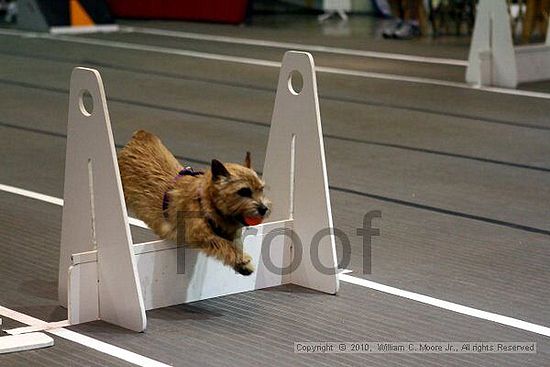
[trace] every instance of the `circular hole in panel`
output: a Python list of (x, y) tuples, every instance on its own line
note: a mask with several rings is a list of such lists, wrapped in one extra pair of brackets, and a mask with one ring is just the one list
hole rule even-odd
[(79, 106), (81, 111), (83, 115), (88, 116), (90, 116), (93, 112), (94, 105), (93, 103), (93, 99), (89, 91), (88, 90), (84, 90), (80, 92), (79, 101)]
[(303, 86), (303, 78), (300, 72), (299, 72), (295, 70), (290, 73), (288, 81), (288, 86), (291, 93), (295, 95), (299, 95), (302, 90)]

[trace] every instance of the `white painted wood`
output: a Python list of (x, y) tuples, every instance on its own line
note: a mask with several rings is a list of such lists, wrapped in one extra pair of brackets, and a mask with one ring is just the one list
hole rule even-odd
[(71, 325), (98, 320), (100, 319), (99, 310), (98, 268), (97, 263), (97, 251), (84, 253), (89, 255), (93, 254), (94, 261), (80, 262), (76, 265), (69, 266), (68, 288), (69, 286), (68, 299), (68, 319)]
[(479, 65), (480, 79), (478, 84), (482, 86), (492, 85), (492, 55), (490, 50), (484, 50), (479, 52)]
[(38, 332), (30, 333), (17, 335), (13, 335), (5, 336), (0, 337), (0, 354), (16, 352), (41, 348), (49, 347), (54, 345), (54, 339), (45, 334)]
[(537, 81), (550, 79), (550, 46), (543, 44), (538, 45), (533, 45), (516, 47), (515, 50), (516, 62), (518, 69), (517, 73), (518, 75), (518, 83)]
[(20, 327), (12, 329), (4, 330), (5, 333), (12, 335), (27, 334), (27, 333), (48, 331), (52, 329), (57, 329), (65, 327), (70, 326), (69, 320), (61, 320), (63, 321), (49, 322), (50, 323), (43, 322), (38, 325), (32, 325)]
[[(217, 261), (193, 249), (178, 248), (174, 242), (161, 240), (133, 245), (146, 310), (205, 299), (280, 285), (286, 283), (283, 271), (272, 271), (288, 267), (290, 256), (289, 244), (284, 237), (278, 237), (272, 242), (263, 246), (262, 242), (264, 233), (281, 228), (292, 228), (292, 220), (272, 222), (246, 229), (243, 234), (245, 250), (252, 256), (256, 269), (252, 275), (244, 277)], [(71, 278), (85, 274), (92, 274), (97, 271), (97, 250), (73, 255), (74, 264), (71, 270)], [(89, 307), (93, 307), (93, 276), (75, 283), (78, 285), (85, 283), (92, 291), (86, 294), (73, 287), (70, 293)], [(185, 266), (179, 275), (177, 266), (178, 251), (184, 251)], [(84, 319), (76, 310), (70, 316), (71, 323), (92, 321)], [(85, 315), (94, 315), (92, 310)]]
[[(60, 303), (67, 305), (67, 276), (72, 254), (93, 250), (95, 242), (98, 252), (98, 286), (100, 318), (135, 331), (143, 331), (146, 325), (145, 311), (132, 250), (132, 243), (115, 150), (104, 90), (100, 75), (95, 69), (77, 68), (72, 72), (69, 101), (69, 114), (65, 176), (64, 199), (60, 263), (59, 289)], [(93, 100), (93, 111), (86, 112), (82, 96), (85, 91), (89, 92)], [(81, 302), (70, 306), (79, 308), (79, 316), (86, 320), (93, 315), (86, 315), (89, 308)], [(81, 276), (73, 279), (88, 279), (89, 275)]]
[[(75, 69), (71, 81), (65, 189), (60, 268), (60, 297), (68, 298), (69, 320), (73, 324), (100, 319), (138, 332), (145, 328), (145, 310), (280, 285), (289, 282), (328, 293), (337, 293), (338, 287), (335, 241), (330, 232), (320, 237), (317, 255), (311, 256), (311, 242), (318, 232), (332, 228), (332, 218), (313, 58), (308, 52), (287, 52), (282, 63), (264, 169), (264, 179), (268, 182), (267, 193), (274, 203), (274, 210), (269, 222), (243, 230), (243, 247), (252, 257), (257, 271), (246, 277), (195, 250), (180, 248), (170, 241), (155, 241), (132, 245), (103, 86), (96, 70), (81, 68)], [(94, 99), (94, 111), (89, 115), (84, 109), (80, 94), (87, 89)], [(303, 87), (297, 90), (292, 89), (289, 77), (293, 71), (303, 79)], [(301, 246), (283, 234), (292, 231), (299, 238)], [(182, 258), (184, 266), (178, 270), (178, 263)]]
[[(515, 88), (518, 82), (517, 73), (517, 68), (513, 45), (509, 16), (507, 8), (506, 0), (480, 0), (478, 6), (468, 61), (468, 65), (466, 73), (466, 82), (479, 85), (485, 80), (491, 80), (493, 85), (504, 87)], [(480, 58), (479, 53), (487, 50), (491, 50), (491, 77), (481, 76)]]
[(546, 44), (514, 47), (510, 25), (510, 17), (507, 10), (506, 0), (480, 0), (478, 7), (466, 74), (466, 82), (482, 86), (489, 85), (512, 88), (516, 88), (519, 83), (550, 79), (550, 40), (547, 36)]
[[(263, 173), (263, 177), (268, 184), (267, 194), (275, 204), (272, 214), (272, 220), (294, 219), (293, 229), (301, 241), (301, 250), (294, 244), (292, 258), (296, 263), (297, 253), (302, 252), (302, 259), (290, 276), (291, 283), (329, 293), (337, 293), (338, 285), (335, 243), (333, 236), (324, 236), (319, 243), (319, 260), (329, 270), (324, 275), (313, 263), (314, 259), (310, 256), (311, 242), (316, 232), (333, 227), (323, 140), (313, 57), (307, 52), (288, 51), (284, 56), (279, 79)], [(303, 86), (299, 94), (291, 89), (290, 77), (293, 72), (297, 72), (301, 75)]]
[[(146, 309), (151, 309), (189, 302), (280, 285), (284, 283), (282, 272), (266, 267), (262, 260), (262, 250), (270, 254), (265, 258), (274, 264), (275, 269), (282, 269), (288, 262), (290, 254), (287, 244), (282, 237), (268, 245), (262, 246), (263, 231), (268, 231), (274, 228), (282, 228), (292, 223), (288, 222), (268, 223), (247, 231), (258, 229), (259, 233), (254, 235), (246, 235), (244, 246), (246, 252), (250, 254), (257, 270), (249, 276), (243, 276), (218, 261), (192, 249), (174, 247), (165, 250), (136, 253), (137, 262)], [(184, 266), (178, 275), (177, 263), (178, 251), (185, 251), (185, 255), (179, 258), (184, 260)]]

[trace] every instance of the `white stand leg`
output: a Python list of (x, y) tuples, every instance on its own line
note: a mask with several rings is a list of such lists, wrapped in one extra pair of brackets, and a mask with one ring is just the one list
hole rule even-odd
[[(60, 261), (59, 294), (61, 304), (67, 305), (67, 272), (71, 263), (71, 255), (97, 249), (97, 286), (80, 290), (84, 295), (88, 292), (94, 293), (97, 287), (98, 313), (97, 317), (135, 331), (143, 331), (146, 325), (145, 310), (138, 280), (139, 278), (134, 260), (131, 237), (128, 220), (105, 95), (100, 75), (95, 69), (77, 68), (72, 73), (69, 100), (69, 116), (65, 176), (63, 216)], [(93, 111), (86, 111), (84, 104), (84, 95), (87, 91), (93, 100)], [(79, 278), (89, 278), (92, 274), (80, 272)], [(93, 306), (79, 301), (79, 308)]]
[[(293, 251), (301, 251), (301, 262), (291, 274), (291, 282), (297, 284), (329, 293), (336, 293), (338, 289), (338, 280), (335, 273), (337, 267), (334, 239), (332, 235), (322, 237), (319, 243), (312, 243), (318, 247), (319, 256), (313, 256), (321, 261), (322, 267), (313, 264), (318, 260), (311, 257), (312, 240), (320, 230), (333, 227), (321, 124), (313, 59), (309, 53), (292, 51), (285, 53), (279, 79), (264, 168), (264, 180), (274, 188), (267, 193), (275, 205), (272, 214), (272, 220), (281, 220), (291, 217), (294, 221), (294, 230), (301, 242), (301, 249), (294, 247)], [(293, 79), (297, 85), (300, 78), (303, 86), (299, 93), (292, 88)], [(319, 270), (324, 267), (328, 269), (325, 275)]]
[[(513, 88), (517, 86), (518, 81), (517, 74), (517, 70), (509, 17), (506, 0), (480, 0), (478, 5), (474, 29), (471, 44), (466, 75), (466, 81), (473, 84), (480, 85), (489, 81), (491, 85)], [(490, 67), (484, 64), (490, 62)], [(485, 75), (487, 72), (491, 72), (489, 76)]]

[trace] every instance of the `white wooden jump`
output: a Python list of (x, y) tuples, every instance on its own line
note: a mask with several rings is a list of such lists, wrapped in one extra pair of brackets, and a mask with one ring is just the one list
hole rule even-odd
[(481, 86), (495, 86), (511, 88), (516, 88), (519, 83), (550, 79), (550, 26), (548, 30), (545, 44), (514, 47), (511, 29), (511, 22), (507, 7), (506, 0), (480, 0), (478, 7), (471, 44), (466, 75), (466, 82)]
[[(267, 186), (267, 194), (274, 204), (270, 222), (244, 229), (244, 246), (255, 262), (256, 272), (246, 277), (197, 251), (185, 249), (185, 274), (178, 274), (177, 244), (162, 240), (138, 244), (132, 242), (104, 89), (100, 75), (95, 69), (75, 68), (71, 76), (59, 280), (59, 302), (67, 308), (70, 324), (76, 324), (100, 319), (134, 331), (143, 331), (146, 327), (146, 310), (290, 283), (332, 294), (336, 293), (339, 287), (334, 236), (320, 230), (333, 227), (313, 58), (309, 53), (290, 51), (283, 56), (263, 173)], [(89, 112), (82, 97), (87, 91), (93, 99), (93, 110)], [(287, 230), (293, 230), (302, 244), (290, 240)], [(302, 82), (301, 90), (296, 86), (300, 78)], [(312, 240), (319, 240), (318, 245), (311, 246)]]

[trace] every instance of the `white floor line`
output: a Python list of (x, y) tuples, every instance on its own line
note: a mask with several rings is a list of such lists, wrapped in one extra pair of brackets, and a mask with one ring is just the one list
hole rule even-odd
[[(550, 337), (550, 328), (532, 323), (497, 314), (450, 302), (393, 287), (349, 275), (350, 270), (346, 269), (339, 274), (339, 278), (341, 281), (372, 289), (422, 303), (430, 305), (454, 312), (486, 320), (538, 334)], [(31, 198), (44, 201), (58, 205), (61, 199), (18, 188), (12, 186), (0, 184), (0, 191), (4, 191)], [(33, 322), (26, 322), (32, 319), (25, 319), (21, 316), (24, 321), (18, 320), (29, 325), (34, 325)], [(3, 308), (0, 305), (0, 316)], [(7, 315), (3, 315), (7, 317), (14, 318)], [(41, 324), (48, 324), (42, 321)]]
[(48, 325), (38, 325), (28, 326), (11, 329), (3, 330), (8, 334), (13, 335), (17, 335), (34, 332), (45, 331), (52, 329), (56, 329), (58, 328), (70, 326), (69, 320), (62, 320), (64, 321), (52, 322), (46, 324)]
[(266, 40), (235, 37), (178, 31), (140, 27), (136, 27), (120, 26), (121, 31), (132, 33), (137, 33), (169, 37), (224, 43), (267, 47), (272, 48), (289, 49), (318, 52), (355, 56), (403, 61), (421, 63), (437, 64), (455, 66), (467, 66), (468, 62), (464, 60), (446, 58), (430, 57), (403, 54), (372, 51), (342, 48), (318, 45), (314, 45)]
[[(38, 200), (60, 206), (63, 206), (63, 199), (20, 188), (8, 185), (0, 184), (0, 191), (8, 192), (29, 198)], [(129, 224), (146, 229), (150, 228), (141, 220), (135, 218), (129, 217)]]
[(0, 191), (11, 193), (29, 198), (35, 199), (41, 201), (60, 206), (63, 206), (63, 199), (55, 197), (24, 189), (8, 185), (0, 184)]
[(501, 315), (446, 301), (420, 294), (400, 289), (360, 278), (345, 274), (340, 274), (338, 278), (342, 281), (401, 297), (461, 314), (470, 316), (523, 330), (550, 337), (550, 328), (510, 317)]
[(87, 347), (97, 351), (139, 366), (148, 367), (169, 367), (171, 366), (163, 363), (127, 350), (78, 333), (67, 329), (61, 328), (47, 329), (48, 323), (44, 321), (8, 308), (0, 306), (0, 315), (31, 326), (38, 327), (45, 327), (44, 331), (51, 334)]
[[(70, 36), (56, 36), (48, 34), (8, 30), (0, 30), (0, 34), (7, 35), (12, 35), (29, 38), (37, 38), (65, 42), (131, 50), (135, 51), (152, 52), (224, 62), (229, 62), (275, 68), (280, 68), (281, 63), (275, 61), (243, 57), (209, 53), (196, 51), (132, 43)], [(316, 66), (317, 72), (339, 75), (404, 82), (464, 89), (493, 93), (545, 99), (550, 99), (550, 93), (535, 92), (529, 91), (491, 87), (475, 86), (460, 82), (455, 82), (426, 78), (355, 70), (339, 68)]]

